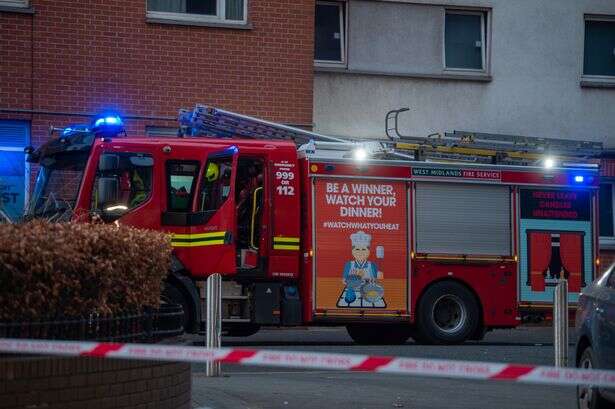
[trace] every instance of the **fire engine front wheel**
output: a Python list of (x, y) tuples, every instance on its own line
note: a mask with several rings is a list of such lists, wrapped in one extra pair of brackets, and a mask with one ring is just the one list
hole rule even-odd
[(191, 307), (186, 295), (179, 289), (174, 285), (169, 283), (165, 283), (165, 286), (161, 296), (161, 303), (177, 304), (181, 305), (183, 310), (183, 315), (181, 318), (181, 324), (183, 327), (184, 331), (189, 331), (190, 328), (192, 328), (194, 320)]
[(398, 345), (403, 344), (409, 339), (412, 334), (412, 326), (401, 324), (350, 324), (346, 326), (349, 335), (355, 343), (363, 345)]
[(418, 332), (413, 336), (417, 342), (428, 344), (459, 344), (470, 338), (476, 333), (479, 323), (480, 308), (474, 294), (463, 285), (453, 281), (443, 281), (435, 284), (428, 288), (420, 300), (418, 307), (417, 326)]

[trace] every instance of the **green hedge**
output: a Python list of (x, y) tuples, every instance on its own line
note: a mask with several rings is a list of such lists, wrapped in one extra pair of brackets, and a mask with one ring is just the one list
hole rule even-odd
[(86, 316), (91, 313), (114, 314), (124, 311), (137, 311), (145, 306), (158, 307), (163, 280), (167, 274), (170, 262), (171, 249), (169, 236), (156, 232), (115, 225), (75, 223), (51, 223), (43, 221), (34, 221), (22, 224), (0, 225), (0, 320), (5, 321), (49, 319)]

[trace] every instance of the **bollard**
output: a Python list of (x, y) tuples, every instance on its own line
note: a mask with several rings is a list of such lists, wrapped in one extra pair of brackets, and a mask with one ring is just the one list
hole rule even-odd
[[(207, 278), (206, 293), (206, 348), (221, 348), (221, 282), (222, 278), (220, 274), (214, 274)], [(206, 365), (206, 377), (217, 377), (221, 375), (220, 362), (208, 362)]]
[(553, 315), (554, 342), (555, 356), (555, 367), (566, 367), (568, 359), (568, 284), (566, 279), (559, 279), (559, 280), (554, 292)]

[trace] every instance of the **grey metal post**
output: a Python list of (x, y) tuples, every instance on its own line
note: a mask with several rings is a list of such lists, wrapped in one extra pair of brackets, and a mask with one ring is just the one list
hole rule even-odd
[[(206, 293), (206, 348), (221, 348), (221, 282), (222, 278), (220, 274), (214, 274), (207, 278)], [(220, 362), (208, 362), (206, 365), (206, 376), (211, 377), (216, 377), (221, 375)]]
[(568, 283), (566, 279), (560, 279), (555, 289), (554, 295), (553, 314), (554, 341), (555, 355), (555, 367), (566, 367), (568, 359), (568, 287)]

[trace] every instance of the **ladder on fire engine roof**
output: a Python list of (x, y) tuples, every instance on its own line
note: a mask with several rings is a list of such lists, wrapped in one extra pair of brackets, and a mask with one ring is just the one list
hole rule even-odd
[(390, 140), (350, 140), (309, 131), (299, 128), (276, 123), (204, 105), (198, 105), (192, 110), (179, 110), (180, 135), (208, 137), (292, 140), (306, 153), (325, 152), (326, 157), (350, 157), (356, 148), (363, 148), (369, 157), (411, 160), (434, 161), (455, 161), (479, 163), (494, 163), (524, 165), (535, 164), (547, 155), (556, 157), (560, 161), (566, 161), (577, 164), (582, 163), (591, 163), (599, 156), (603, 149), (602, 143), (559, 139), (498, 135), (470, 132), (457, 132), (430, 135), (426, 137), (414, 137), (400, 134), (398, 127), (398, 119), (400, 114), (409, 110), (405, 108), (388, 112), (385, 121), (385, 131)]

